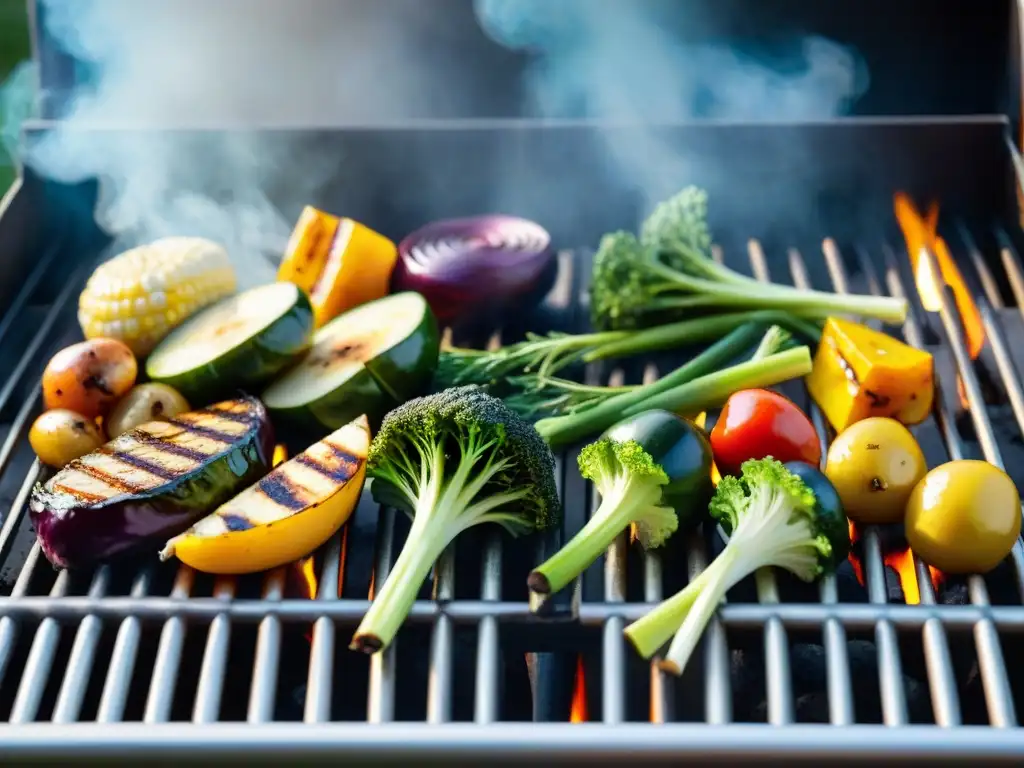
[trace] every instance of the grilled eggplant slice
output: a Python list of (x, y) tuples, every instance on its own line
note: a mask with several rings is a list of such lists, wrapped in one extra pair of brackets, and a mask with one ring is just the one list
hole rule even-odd
[(219, 403), (161, 422), (150, 422), (130, 430), (95, 451), (73, 461), (44, 484), (36, 484), (30, 502), (30, 513), (43, 553), (55, 566), (70, 569), (84, 567), (155, 541), (161, 543), (178, 534), (268, 472), (274, 447), (274, 432), (263, 404), (255, 398), (246, 397)]

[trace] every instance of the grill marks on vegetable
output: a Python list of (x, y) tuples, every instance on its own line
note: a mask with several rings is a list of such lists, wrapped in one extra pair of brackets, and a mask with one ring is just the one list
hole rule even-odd
[(268, 525), (313, 508), (322, 503), (355, 477), (365, 463), (369, 441), (369, 425), (360, 419), (329, 437), (311, 446), (306, 451), (280, 466), (256, 483), (247, 493), (244, 502), (226, 505), (194, 526), (194, 530), (204, 536), (249, 530), (262, 525)]
[(152, 422), (124, 434), (97, 450), (71, 463), (52, 480), (52, 489), (73, 496), (81, 501), (96, 503), (123, 494), (139, 494), (152, 491), (196, 469), (201, 465), (227, 450), (253, 427), (252, 414), (241, 403), (221, 403), (206, 409), (185, 414), (170, 422)]

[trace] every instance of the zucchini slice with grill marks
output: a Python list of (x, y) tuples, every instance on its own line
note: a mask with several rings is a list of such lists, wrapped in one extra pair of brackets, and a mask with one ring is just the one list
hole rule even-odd
[(388, 410), (421, 393), (431, 380), (438, 359), (440, 338), (436, 319), (422, 295), (412, 292), (403, 292), (366, 303), (339, 316), (315, 333), (311, 349), (301, 362), (271, 384), (261, 397), (272, 416), (309, 428), (325, 427), (336, 430), (364, 413), (375, 425)]
[(313, 330), (313, 312), (307, 295), (295, 284), (281, 282), (261, 286), (228, 298), (202, 311), (184, 323), (161, 342), (147, 360), (146, 372), (150, 379), (172, 386), (193, 403), (204, 403), (234, 391), (260, 387), (299, 358), (310, 346)]

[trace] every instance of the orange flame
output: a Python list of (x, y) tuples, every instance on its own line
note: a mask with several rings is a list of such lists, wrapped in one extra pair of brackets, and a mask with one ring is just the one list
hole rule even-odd
[(570, 714), (570, 723), (580, 723), (588, 721), (587, 700), (586, 684), (584, 672), (584, 668), (582, 655), (578, 655), (575, 677), (574, 691)]
[(921, 214), (907, 195), (903, 193), (897, 193), (894, 198), (894, 210), (905, 240), (918, 292), (924, 309), (931, 312), (938, 312), (942, 306), (939, 282), (929, 267), (929, 260), (920, 258), (922, 253), (931, 253), (940, 271), (942, 280), (950, 286), (963, 321), (968, 350), (972, 359), (976, 359), (980, 353), (985, 341), (984, 329), (980, 314), (963, 277), (945, 241), (937, 235), (939, 211), (937, 204), (931, 204), (926, 215)]
[[(920, 604), (920, 587), (916, 571), (912, 550), (908, 547), (903, 550), (888, 553), (883, 556), (883, 564), (893, 569), (898, 575), (905, 602), (908, 606)], [(851, 550), (849, 560), (859, 582), (862, 586), (866, 584), (863, 566), (859, 559)], [(928, 567), (933, 586), (937, 591), (943, 579), (942, 572), (928, 565)], [(851, 541), (856, 542), (861, 535), (852, 520), (849, 524)]]

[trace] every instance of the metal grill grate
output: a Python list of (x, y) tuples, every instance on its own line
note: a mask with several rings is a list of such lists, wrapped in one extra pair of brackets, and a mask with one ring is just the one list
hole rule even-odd
[[(372, 581), (384, 578), (408, 527), (403, 518), (364, 499), (349, 525), (314, 558), (318, 593), (308, 600), (297, 568), (280, 569), (261, 578), (213, 579), (152, 559), (101, 567), (92, 574), (53, 573), (34, 541), (25, 514), (28, 494), (41, 473), (23, 437), (39, 403), (36, 382), (48, 353), (70, 340), (70, 309), (85, 274), (75, 275), (52, 301), (41, 293), (49, 260), (41, 262), (0, 324), (0, 350), (20, 350), (0, 391), (0, 411), (10, 423), (0, 447), (0, 492), (12, 498), (0, 535), (0, 684), (0, 741), (16, 754), (74, 757), (86, 746), (91, 756), (137, 757), (153, 750), (184, 755), (334, 756), (495, 760), (499, 754), (581, 760), (717, 755), (737, 760), (778, 758), (818, 760), (840, 756), (899, 760), (914, 757), (1017, 761), (1023, 749), (1015, 703), (1024, 692), (1024, 669), (1011, 643), (1024, 628), (1024, 553), (1020, 546), (994, 575), (934, 587), (927, 566), (915, 562), (921, 605), (894, 603), (885, 561), (889, 533), (868, 527), (858, 545), (866, 582), (861, 597), (844, 598), (861, 585), (832, 575), (811, 589), (780, 576), (759, 581), (755, 596), (732, 595), (706, 632), (702, 652), (679, 682), (635, 659), (622, 638), (622, 627), (701, 570), (713, 553), (714, 531), (697, 535), (666, 555), (632, 551), (623, 537), (542, 620), (529, 614), (524, 575), (558, 540), (513, 542), (491, 530), (465, 536), (445, 555), (394, 646), (369, 660), (346, 650), (349, 634), (365, 611)], [(957, 309), (947, 294), (938, 315), (921, 308), (904, 250), (886, 245), (843, 248), (827, 239), (818, 253), (751, 243), (729, 251), (726, 262), (763, 280), (907, 297), (913, 309), (902, 333), (909, 343), (935, 351), (940, 391), (934, 416), (916, 430), (930, 463), (978, 455), (1014, 474), (1024, 453), (1024, 392), (1014, 358), (1024, 334), (1024, 269), (1008, 237), (1000, 230), (996, 273), (963, 226), (954, 242), (962, 268), (982, 287), (976, 297), (989, 346), (978, 362), (970, 361)], [(558, 278), (536, 322), (571, 329), (584, 324), (588, 254), (562, 252)], [(574, 468), (575, 450), (559, 456), (558, 477), (566, 508), (565, 536), (582, 525), (595, 499)], [(589, 382), (650, 380), (672, 363), (668, 358), (650, 361), (640, 369), (589, 367)], [(619, 728), (568, 724), (578, 653), (583, 661), (589, 719)], [(806, 660), (794, 655), (794, 644), (823, 648), (821, 695), (807, 704)], [(783, 389), (808, 408), (824, 446), (831, 435), (799, 384)], [(853, 656), (872, 646), (873, 663)]]

